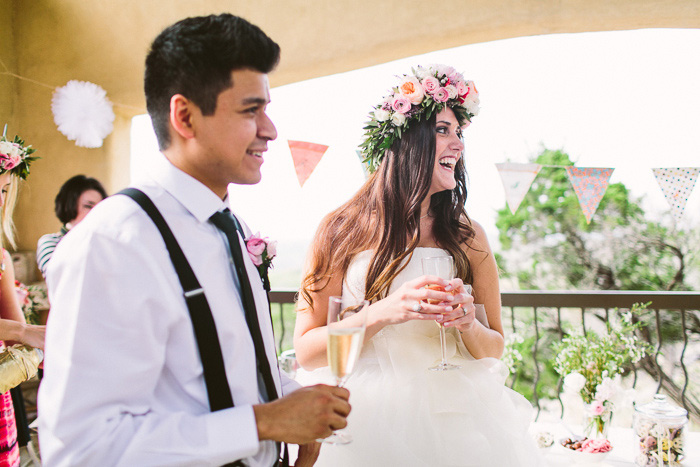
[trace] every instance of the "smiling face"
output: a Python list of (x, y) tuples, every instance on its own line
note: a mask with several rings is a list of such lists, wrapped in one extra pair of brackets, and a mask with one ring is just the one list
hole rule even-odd
[(263, 162), (263, 153), (268, 150), (267, 143), (277, 137), (276, 129), (266, 113), (266, 106), (270, 101), (268, 80), (266, 74), (247, 69), (235, 70), (231, 73), (233, 86), (225, 90), (219, 94), (214, 115), (203, 115), (198, 107), (193, 105), (191, 112), (191, 120), (193, 136), (191, 143), (195, 149), (182, 158), (180, 168), (204, 184), (222, 198), (226, 195), (226, 191), (229, 183), (244, 184), (257, 184), (261, 178), (260, 168)]
[(454, 171), (458, 161), (462, 156), (464, 149), (464, 145), (462, 139), (462, 130), (453, 112), (450, 108), (446, 108), (437, 114), (435, 131), (436, 133), (436, 151), (435, 162), (429, 196), (436, 193), (446, 190), (451, 190), (456, 187), (456, 183)]

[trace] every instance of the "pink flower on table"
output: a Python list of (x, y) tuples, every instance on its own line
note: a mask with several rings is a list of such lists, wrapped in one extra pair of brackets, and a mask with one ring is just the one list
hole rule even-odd
[(605, 407), (601, 401), (596, 400), (591, 403), (591, 411), (593, 415), (597, 416), (601, 415), (605, 411)]
[(423, 87), (427, 93), (432, 94), (440, 88), (440, 83), (438, 79), (432, 76), (429, 76), (424, 79), (423, 78), (422, 85)]
[(582, 442), (580, 450), (581, 452), (592, 453), (604, 453), (609, 451), (613, 448), (610, 443), (607, 439), (587, 439)]
[(411, 103), (409, 99), (403, 96), (399, 95), (393, 100), (392, 105), (393, 110), (401, 114), (406, 114), (411, 108)]
[(447, 90), (443, 87), (440, 87), (433, 95), (434, 100), (438, 102), (447, 102), (449, 98), (449, 94)]

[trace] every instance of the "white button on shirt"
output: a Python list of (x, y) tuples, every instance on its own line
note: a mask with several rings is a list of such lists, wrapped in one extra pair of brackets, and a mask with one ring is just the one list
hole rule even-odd
[[(113, 196), (97, 205), (60, 243), (46, 272), (51, 308), (47, 329), (45, 372), (39, 393), (39, 431), (42, 459), (45, 467), (85, 465), (153, 466), (176, 465), (221, 465), (244, 457), (250, 466), (271, 466), (275, 459), (274, 442), (258, 440), (252, 405), (259, 403), (254, 345), (249, 333), (224, 238), (208, 218), (226, 205), (203, 184), (177, 169), (161, 156), (149, 181), (136, 186), (151, 197), (175, 235), (206, 294), (216, 325), (235, 407), (210, 413), (201, 362), (181, 287), (159, 231), (141, 208), (126, 196)], [(265, 293), (255, 267), (246, 256), (245, 261), (253, 291), (266, 350), (279, 394), (287, 394), (300, 386), (277, 372), (275, 346)]]

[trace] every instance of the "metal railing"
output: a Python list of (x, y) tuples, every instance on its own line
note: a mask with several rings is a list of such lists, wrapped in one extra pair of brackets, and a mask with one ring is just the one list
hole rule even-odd
[[(658, 385), (657, 392), (664, 388), (688, 410), (691, 415), (697, 417), (700, 412), (697, 401), (690, 400), (688, 386), (698, 387), (700, 381), (692, 381), (689, 365), (694, 362), (685, 362), (691, 333), (700, 345), (700, 292), (620, 291), (551, 291), (527, 290), (502, 292), (503, 317), (511, 332), (519, 332), (517, 323), (531, 316), (535, 339), (531, 352), (535, 373), (533, 383), (533, 403), (537, 409), (538, 417), (541, 410), (539, 385), (543, 362), (539, 361), (538, 356), (544, 332), (555, 333), (560, 340), (564, 335), (562, 312), (569, 314), (574, 313), (580, 315), (580, 325), (584, 334), (593, 326), (607, 320), (611, 309), (630, 309), (634, 304), (652, 302), (649, 307), (654, 317), (653, 333), (646, 337), (654, 346), (653, 354), (634, 368), (634, 386), (637, 381), (637, 369), (644, 363), (644, 369), (654, 377)], [(667, 372), (662, 370), (660, 360), (665, 344), (663, 332), (662, 316), (668, 322), (678, 323), (681, 336), (674, 345), (681, 346), (679, 359), (672, 364), (680, 366), (682, 373), (681, 384), (674, 382)], [(297, 291), (271, 291), (270, 296), (273, 305), (273, 315), (276, 308), (279, 315), (277, 334), (280, 348), (293, 327), (293, 320), (285, 319), (284, 304), (294, 304)], [(563, 414), (561, 399), (562, 382), (560, 378), (557, 384), (557, 393)], [(554, 320), (554, 326), (542, 326), (545, 316)]]

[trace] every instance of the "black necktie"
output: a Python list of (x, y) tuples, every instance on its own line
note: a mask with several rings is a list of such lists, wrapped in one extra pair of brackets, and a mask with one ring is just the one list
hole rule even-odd
[(245, 266), (242, 251), (237, 233), (239, 231), (244, 238), (244, 234), (237, 219), (227, 209), (222, 212), (217, 212), (210, 217), (211, 222), (226, 235), (235, 268), (240, 282), (242, 302), (250, 334), (254, 344), (257, 363), (257, 371), (264, 384), (268, 402), (278, 398), (268, 359), (265, 350), (252, 290)]

